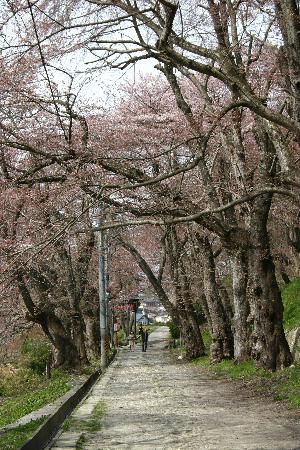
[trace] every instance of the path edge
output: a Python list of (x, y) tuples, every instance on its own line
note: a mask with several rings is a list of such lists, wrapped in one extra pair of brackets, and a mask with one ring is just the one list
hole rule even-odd
[[(46, 421), (44, 424), (40, 426), (33, 436), (17, 450), (44, 450), (51, 442), (66, 419), (83, 399), (85, 397), (96, 382), (104, 372), (100, 369), (98, 369), (61, 405), (56, 410)], [(109, 365), (114, 359), (115, 355), (109, 360)]]

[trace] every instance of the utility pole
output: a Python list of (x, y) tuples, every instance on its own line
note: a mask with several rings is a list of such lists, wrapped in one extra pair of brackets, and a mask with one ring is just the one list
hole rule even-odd
[(100, 317), (100, 323), (101, 353), (101, 367), (104, 371), (107, 365), (107, 350), (106, 346), (107, 340), (107, 261), (106, 254), (107, 250), (106, 241), (106, 236), (104, 231), (100, 229), (97, 233), (98, 241), (99, 263), (99, 295)]

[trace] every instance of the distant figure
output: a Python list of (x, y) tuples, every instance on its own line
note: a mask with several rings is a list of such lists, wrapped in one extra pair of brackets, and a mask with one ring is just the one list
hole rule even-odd
[(130, 333), (128, 337), (129, 344), (129, 348), (131, 352), (132, 351), (133, 352), (135, 348), (135, 344), (134, 335), (133, 333)]
[(149, 335), (147, 327), (144, 332), (145, 338), (145, 351), (147, 350), (148, 344), (148, 339)]
[(142, 352), (145, 352), (146, 351), (145, 344), (145, 332), (142, 326), (143, 325), (140, 325), (139, 330), (139, 335), (141, 338), (142, 348)]

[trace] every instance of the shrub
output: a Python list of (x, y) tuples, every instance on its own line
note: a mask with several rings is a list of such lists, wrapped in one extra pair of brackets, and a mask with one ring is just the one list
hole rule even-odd
[(25, 357), (23, 362), (24, 366), (30, 369), (35, 373), (42, 375), (45, 371), (46, 364), (51, 355), (52, 351), (51, 350), (51, 346), (49, 342), (46, 338), (39, 338), (39, 340), (35, 340), (31, 338), (26, 338), (21, 348), (21, 354)]
[(0, 368), (0, 396), (7, 397), (13, 397), (17, 395), (21, 392), (28, 392), (33, 390), (39, 386), (40, 382), (40, 376), (35, 373), (30, 369), (26, 368), (16, 368), (10, 365), (8, 365)]
[(179, 339), (180, 335), (180, 331), (178, 327), (179, 326), (177, 326), (172, 322), (168, 322), (168, 324), (167, 324), (169, 328), (171, 336), (174, 339)]

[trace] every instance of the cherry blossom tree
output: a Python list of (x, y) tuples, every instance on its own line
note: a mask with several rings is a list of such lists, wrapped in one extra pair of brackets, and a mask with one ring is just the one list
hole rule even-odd
[[(298, 7), (295, 1), (188, 1), (158, 0), (124, 1), (84, 0), (67, 2), (11, 2), (5, 5), (3, 16), (2, 62), (4, 74), (13, 73), (13, 77), (3, 77), (2, 119), (0, 128), (1, 166), (6, 185), (28, 186), (28, 190), (42, 183), (53, 184), (58, 191), (77, 189), (88, 198), (90, 209), (101, 204), (110, 208), (110, 215), (103, 228), (117, 228), (132, 225), (150, 225), (163, 227), (173, 239), (179, 239), (176, 251), (186, 248), (180, 244), (186, 224), (193, 224), (202, 236), (198, 243), (211, 271), (203, 278), (207, 310), (213, 334), (217, 361), (231, 355), (231, 331), (213, 271), (215, 266), (212, 244), (215, 238), (231, 262), (232, 274), (234, 355), (237, 361), (253, 358), (261, 366), (273, 370), (290, 364), (291, 358), (282, 326), (282, 301), (276, 277), (270, 230), (271, 216), (279, 209), (278, 195), (288, 199), (292, 209), (298, 206), (299, 173), (297, 163), (299, 158), (298, 83)], [(67, 68), (71, 55), (79, 56), (88, 63), (86, 73), (93, 74), (105, 69), (126, 69), (148, 59), (154, 61), (160, 75), (127, 88), (119, 105), (106, 112), (79, 109), (75, 90), (76, 78)], [(188, 307), (186, 268), (182, 259), (166, 239), (170, 270), (177, 292), (176, 302), (186, 296), (183, 317)], [(147, 271), (145, 258), (128, 241), (122, 244)], [(78, 213), (74, 218), (61, 224), (54, 241), (82, 218)], [(61, 88), (57, 82), (59, 72), (68, 82), (68, 89)], [(219, 299), (216, 314), (210, 297), (212, 290)], [(290, 240), (296, 244), (295, 228)]]

